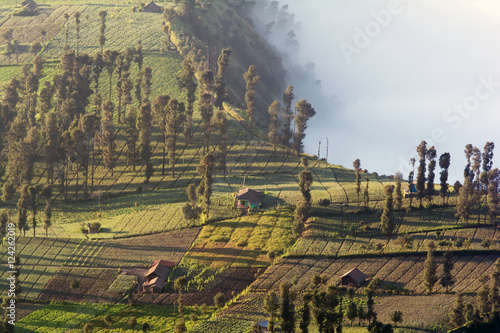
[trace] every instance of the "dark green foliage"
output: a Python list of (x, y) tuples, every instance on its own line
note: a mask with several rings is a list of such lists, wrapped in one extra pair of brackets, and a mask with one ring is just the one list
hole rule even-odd
[(416, 159), (415, 158), (411, 158), (409, 164), (412, 165), (412, 171), (409, 172), (408, 181), (408, 186), (410, 203), (409, 204), (410, 208), (412, 208), (413, 193), (411, 190), (414, 185), (414, 168), (416, 161)]
[(7, 224), (9, 219), (8, 215), (5, 211), (0, 214), (0, 239), (3, 239), (5, 236), (7, 232)]
[(225, 297), (223, 293), (222, 292), (218, 292), (214, 297), (214, 304), (217, 308), (221, 309), (220, 308), (224, 307), (225, 303)]
[(41, 195), (42, 190), (42, 186), (40, 185), (31, 185), (33, 186), (29, 186), (28, 190), (30, 205), (31, 207), (32, 217), (33, 237), (37, 236), (36, 235), (36, 230), (37, 222), (36, 217), (38, 210), (38, 206)]
[(174, 280), (174, 290), (178, 292), (178, 299), (179, 313), (181, 316), (181, 318), (183, 314), (182, 301), (182, 295), (184, 291), (184, 289), (187, 285), (187, 280), (186, 276), (182, 276)]
[(99, 38), (100, 50), (101, 54), (103, 52), (103, 48), (105, 44), (106, 39), (105, 34), (106, 25), (105, 23), (106, 21), (107, 11), (101, 10), (98, 12), (101, 23), (100, 28), (100, 34)]
[(353, 321), (357, 318), (358, 314), (358, 308), (356, 304), (353, 300), (350, 300), (348, 304), (346, 316), (350, 320), (351, 324), (351, 326), (353, 325)]
[(471, 209), (473, 204), (473, 196), (472, 198), (473, 186), (472, 182), (469, 178), (465, 178), (464, 185), (460, 188), (459, 193), (459, 197), (457, 205), (457, 211), (456, 216), (467, 222), (470, 216)]
[(368, 326), (368, 332), (373, 333), (391, 333), (394, 331), (392, 325), (390, 324), (384, 324), (376, 320)]
[(431, 241), (428, 245), (428, 249), (427, 256), (426, 260), (424, 264), (424, 280), (423, 282), (429, 294), (431, 294), (434, 286), (438, 279), (437, 274), (436, 276), (437, 264), (434, 255), (435, 244)]
[(292, 102), (294, 98), (293, 90), (293, 86), (288, 86), (283, 96), (283, 106), (281, 112), (281, 117), (283, 121), (281, 132), (282, 133), (281, 138), (281, 143), (287, 148), (289, 149), (293, 134), (292, 127), (292, 121), (294, 117), (292, 107)]
[(281, 328), (282, 332), (287, 333), (295, 333), (295, 309), (293, 301), (293, 297), (290, 291), (290, 285), (285, 282), (280, 285), (281, 308), (280, 312), (281, 320)]
[(256, 72), (256, 68), (254, 65), (250, 65), (248, 70), (243, 76), (246, 83), (246, 88), (245, 99), (247, 106), (246, 112), (249, 118), (249, 129), (251, 137), (253, 133), (253, 125), (256, 107), (255, 105), (256, 99), (255, 85), (259, 82), (260, 76), (256, 75), (255, 70)]
[(369, 204), (370, 197), (369, 196), (369, 177), (366, 177), (366, 183), (364, 193), (364, 200), (365, 208), (368, 208)]
[(224, 79), (225, 73), (229, 65), (229, 57), (232, 52), (230, 48), (222, 50), (220, 55), (218, 59), (218, 70), (215, 76), (214, 88), (214, 106), (220, 110), (224, 109), (223, 108), (223, 104), (226, 94), (226, 85)]
[(113, 121), (113, 112), (114, 106), (109, 100), (104, 103), (102, 107), (103, 113), (102, 129), (101, 138), (101, 144), (103, 152), (105, 166), (111, 171), (111, 176), (113, 176), (113, 172), (115, 164), (115, 153), (116, 145), (114, 140)]
[(148, 163), (151, 156), (151, 150), (150, 145), (152, 126), (151, 105), (149, 101), (147, 101), (141, 105), (137, 119), (137, 127), (139, 131), (139, 139), (138, 143), (139, 155), (142, 161)]
[(137, 121), (135, 111), (131, 108), (127, 113), (125, 120), (126, 132), (127, 139), (126, 143), (127, 147), (127, 165), (133, 165), (133, 170), (134, 172), (137, 160), (137, 150), (136, 145), (139, 134), (136, 123)]
[(361, 160), (357, 159), (353, 162), (353, 167), (356, 173), (356, 187), (357, 203), (358, 209), (360, 205), (360, 199), (361, 185), (360, 168), (361, 166), (360, 161)]
[(201, 126), (202, 130), (204, 133), (204, 145), (203, 154), (209, 151), (210, 145), (211, 122), (213, 114), (212, 93), (213, 82), (214, 80), (213, 72), (209, 70), (205, 70), (202, 74), (199, 81), (200, 83), (200, 88), (199, 92), (198, 103), (200, 114), (202, 119)]
[(427, 154), (427, 149), (426, 145), (427, 145), (426, 141), (422, 141), (417, 148), (417, 152), (419, 156), (419, 164), (418, 168), (416, 188), (419, 201), (419, 206), (421, 210), (423, 207), (422, 201), (425, 195), (425, 183), (426, 179), (425, 175), (426, 171), (426, 166), (425, 161)]
[(140, 77), (141, 77), (140, 88), (141, 96), (141, 100), (143, 104), (146, 100), (149, 100), (149, 97), (151, 93), (152, 79), (152, 70), (150, 67), (146, 67), (142, 69)]
[(315, 292), (312, 297), (311, 308), (312, 317), (314, 318), (318, 328), (318, 332), (322, 333), (331, 332), (341, 329), (343, 317), (342, 306), (342, 297), (339, 296), (335, 287), (329, 286), (326, 291), (320, 292)]
[(461, 326), (465, 324), (465, 308), (462, 294), (457, 292), (456, 297), (451, 312), (449, 313), (450, 323), (456, 327), (457, 327)]
[(188, 202), (184, 205), (182, 209), (183, 215), (186, 221), (192, 222), (194, 226), (195, 225), (197, 220), (198, 220), (201, 213), (201, 207), (199, 207), (197, 202), (198, 202), (196, 194), (196, 190), (195, 186), (192, 182), (188, 187), (187, 190), (188, 198)]
[(451, 273), (454, 267), (454, 264), (452, 260), (452, 254), (449, 252), (445, 252), (443, 255), (443, 276), (440, 278), (439, 282), (442, 286), (446, 288), (446, 293), (448, 293), (449, 287), (453, 285), (455, 281)]
[(214, 116), (214, 124), (216, 132), (216, 135), (218, 139), (217, 148), (215, 155), (216, 160), (217, 164), (217, 169), (222, 171), (226, 174), (226, 163), (227, 149), (228, 151), (227, 144), (227, 139), (228, 139), (227, 135), (228, 125), (226, 115), (224, 111), (218, 110)]
[(12, 199), (15, 193), (15, 189), (11, 182), (5, 181), (7, 182), (4, 182), (2, 190), (2, 195), (1, 200), (5, 203), (9, 204), (9, 208)]
[(402, 177), (402, 174), (398, 172), (397, 172), (394, 177), (395, 181), (396, 181), (395, 194), (395, 209), (399, 210), (400, 209), (402, 208), (403, 200), (402, 185), (401, 181)]
[(198, 195), (203, 197), (203, 202), (207, 219), (208, 220), (211, 201), (212, 188), (213, 180), (213, 176), (215, 165), (215, 157), (211, 154), (206, 154), (202, 159), (197, 167), (197, 173), (203, 178), (197, 190)]
[(268, 331), (271, 333), (275, 332), (274, 331), (275, 322), (279, 307), (279, 300), (277, 296), (275, 291), (269, 291), (266, 296), (264, 303), (264, 309), (268, 314), (268, 324), (269, 322)]
[(440, 195), (442, 199), (442, 203), (444, 206), (448, 193), (448, 186), (447, 182), (448, 178), (448, 169), (450, 165), (450, 160), (451, 158), (450, 153), (445, 153), (440, 156), (439, 161), (439, 165), (441, 169), (440, 178)]
[(496, 259), (494, 266), (495, 268), (494, 272), (490, 276), (492, 283), (489, 296), (488, 297), (488, 301), (490, 302), (493, 313), (497, 313), (498, 315), (500, 308), (500, 259)]
[(303, 99), (298, 101), (296, 105), (296, 110), (295, 121), (296, 131), (293, 140), (293, 148), (297, 156), (302, 151), (303, 147), (303, 140), (305, 137), (305, 131), (307, 128), (307, 121), (317, 113), (307, 101)]
[(299, 325), (299, 327), (301, 331), (301, 333), (308, 333), (309, 331), (309, 325), (311, 321), (311, 313), (310, 304), (312, 296), (309, 294), (305, 294), (303, 297), (303, 306), (301, 319)]
[(17, 206), (18, 208), (18, 215), (17, 226), (20, 232), (23, 232), (24, 237), (25, 236), (27, 217), (27, 210), (29, 202), (28, 185), (23, 185), (20, 192), (20, 195)]
[(191, 130), (192, 126), (193, 106), (196, 99), (196, 95), (197, 83), (195, 77), (195, 71), (193, 66), (191, 62), (188, 58), (185, 58), (182, 64), (182, 71), (178, 74), (177, 78), (178, 84), (180, 89), (186, 91), (187, 102), (186, 117), (186, 123), (184, 129), (184, 135), (189, 145), (191, 142)]
[(432, 201), (432, 195), (434, 191), (434, 181), (435, 177), (436, 159), (435, 161), (437, 154), (436, 150), (433, 145), (432, 147), (427, 150), (426, 157), (429, 162), (428, 165), (427, 186), (426, 192), (427, 192), (428, 197), (429, 201)]
[(169, 110), (168, 105), (170, 100), (170, 96), (166, 95), (160, 95), (155, 98), (153, 104), (152, 109), (154, 117), (160, 131), (158, 139), (162, 146), (162, 174), (165, 174), (165, 162), (167, 149), (168, 125)]
[(394, 185), (386, 185), (385, 188), (385, 193), (386, 197), (384, 209), (381, 218), (381, 229), (383, 233), (387, 234), (391, 234), (394, 230), (395, 227), (394, 222), (392, 215), (393, 199)]
[(500, 172), (498, 168), (488, 171), (488, 190), (489, 206), (489, 210), (490, 218), (492, 222), (496, 222), (497, 217), (500, 213), (499, 204), (500, 200), (499, 196), (499, 192)]
[(269, 107), (268, 109), (269, 117), (269, 129), (268, 136), (273, 146), (273, 154), (277, 153), (276, 152), (278, 141), (278, 132), (280, 128), (280, 122), (279, 115), (281, 107), (281, 106), (278, 101), (274, 101)]
[(175, 99), (169, 99), (167, 106), (167, 124), (166, 128), (167, 140), (167, 146), (171, 168), (171, 176), (174, 177), (175, 171), (176, 144), (179, 133), (182, 131), (182, 126), (184, 122), (185, 112), (185, 108), (184, 103), (180, 103)]
[(492, 308), (492, 305), (488, 297), (490, 293), (489, 287), (487, 283), (488, 279), (489, 279), (488, 276), (482, 276), (479, 280), (482, 284), (482, 285), (477, 294), (476, 298), (477, 308), (479, 312), (479, 315), (483, 318), (487, 316), (490, 312)]
[(395, 327), (398, 323), (400, 323), (402, 322), (403, 314), (401, 311), (396, 311), (391, 314), (391, 319), (393, 322)]

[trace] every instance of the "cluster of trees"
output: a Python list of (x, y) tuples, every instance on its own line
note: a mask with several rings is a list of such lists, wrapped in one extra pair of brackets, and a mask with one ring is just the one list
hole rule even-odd
[[(500, 296), (499, 292), (500, 284), (500, 258), (495, 263), (495, 269), (490, 276), (484, 276), (480, 278), (482, 285), (476, 296), (476, 308), (471, 303), (466, 304), (461, 293), (457, 293), (451, 312), (449, 313), (450, 323), (456, 327), (466, 325), (468, 328), (467, 332), (474, 332), (478, 331), (485, 332), (491, 332), (498, 331), (492, 327), (498, 328), (500, 316)], [(490, 279), (490, 284), (487, 283)]]
[[(480, 221), (481, 215), (481, 208), (485, 202), (489, 207), (489, 215), (491, 220), (495, 221), (500, 212), (499, 202), (500, 203), (499, 191), (500, 173), (499, 168), (493, 168), (493, 152), (495, 146), (493, 142), (487, 142), (484, 147), (483, 151), (471, 144), (467, 144), (464, 150), (467, 162), (464, 172), (464, 183), (462, 184), (458, 181), (453, 185), (455, 192), (459, 194), (459, 199), (457, 205), (457, 218), (467, 221), (470, 217), (472, 209), (476, 207), (478, 223)], [(419, 207), (423, 209), (423, 199), (427, 199), (432, 202), (432, 196), (436, 194), (435, 185), (435, 170), (438, 162), (441, 169), (440, 176), (440, 186), (439, 195), (442, 199), (442, 205), (445, 205), (449, 197), (448, 172), (451, 157), (449, 153), (444, 153), (437, 160), (437, 153), (434, 147), (427, 148), (427, 141), (422, 141), (417, 148), (419, 158), (415, 186), (417, 193), (416, 195), (419, 201)], [(410, 162), (412, 169), (408, 176), (409, 188), (412, 188), (414, 183), (416, 159), (412, 158)], [(410, 208), (412, 205), (413, 196), (410, 195)]]
[(493, 142), (486, 142), (483, 152), (478, 148), (470, 144), (466, 145), (464, 152), (467, 160), (467, 164), (464, 170), (464, 183), (461, 187), (459, 183), (455, 186), (459, 191), (459, 199), (457, 205), (457, 217), (467, 221), (470, 217), (472, 209), (477, 206), (477, 221), (479, 224), (481, 217), (481, 207), (483, 203), (483, 198), (489, 202), (489, 213), (491, 221), (495, 221), (500, 212), (499, 207), (499, 190), (500, 172), (498, 168), (493, 168), (493, 151), (495, 146)]
[(294, 97), (293, 86), (288, 86), (283, 96), (283, 107), (278, 101), (274, 101), (269, 107), (268, 111), (269, 115), (269, 129), (268, 136), (276, 153), (278, 142), (287, 150), (293, 149), (297, 157), (303, 150), (303, 141), (308, 120), (316, 114), (310, 103), (303, 99), (299, 100), (295, 107), (295, 115), (292, 109), (292, 104)]
[[(264, 302), (264, 308), (268, 315), (268, 331), (272, 333), (277, 331), (278, 324), (281, 332), (295, 333), (297, 322), (300, 332), (305, 333), (309, 332), (311, 325), (315, 325), (318, 332), (342, 332), (342, 327), (348, 319), (351, 326), (356, 319), (360, 322), (367, 322), (369, 332), (393, 332), (392, 325), (388, 324), (385, 325), (377, 321), (377, 315), (374, 309), (374, 291), (371, 287), (366, 289), (366, 301), (355, 297), (355, 290), (352, 288), (338, 287), (334, 285), (325, 286), (326, 279), (316, 275), (311, 280), (312, 289), (302, 293), (302, 307), (299, 311), (295, 306), (298, 295), (291, 290), (291, 285), (285, 282), (281, 284), (279, 294), (274, 291), (269, 291)], [(392, 317), (395, 324), (402, 321), (402, 311), (396, 311)]]

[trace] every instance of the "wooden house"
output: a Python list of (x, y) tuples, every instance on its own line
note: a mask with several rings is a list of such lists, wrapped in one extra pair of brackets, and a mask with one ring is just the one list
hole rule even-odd
[(144, 12), (149, 12), (160, 13), (163, 11), (161, 7), (155, 4), (154, 1), (152, 1), (147, 4), (146, 4), (142, 10)]
[(22, 8), (27, 10), (32, 11), (36, 10), (38, 7), (38, 5), (34, 2), (36, 1), (30, 0), (26, 0), (22, 2), (21, 5)]
[(341, 284), (345, 286), (354, 285), (358, 287), (362, 285), (366, 280), (366, 277), (359, 269), (355, 268), (341, 276)]
[(165, 285), (165, 280), (159, 277), (155, 277), (149, 281), (144, 282), (143, 285), (143, 289), (145, 292), (154, 293), (160, 293), (162, 292)]
[(148, 271), (145, 276), (147, 281), (149, 281), (157, 277), (162, 278), (160, 279), (166, 280), (169, 274), (170, 270), (166, 267), (158, 263), (157, 264), (152, 266)]
[(244, 209), (250, 209), (248, 208), (256, 209), (260, 208), (261, 204), (261, 192), (260, 192), (250, 189), (246, 188), (248, 189), (240, 190), (235, 196), (235, 205), (237, 208)]

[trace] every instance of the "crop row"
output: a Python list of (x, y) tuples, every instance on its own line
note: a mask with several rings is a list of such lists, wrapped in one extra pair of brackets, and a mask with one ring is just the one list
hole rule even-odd
[(259, 267), (269, 265), (269, 260), (263, 253), (283, 253), (293, 244), (293, 238), (291, 232), (292, 217), (290, 211), (282, 211), (258, 213), (231, 220), (217, 222), (203, 227), (199, 237), (185, 257), (188, 261), (192, 260), (215, 268), (221, 265), (235, 267)]
[(372, 253), (378, 253), (383, 254), (403, 252), (423, 252), (427, 251), (427, 244), (432, 241), (436, 245), (438, 250), (491, 250), (500, 249), (500, 226), (481, 226), (473, 228), (451, 229), (440, 231), (417, 233), (406, 235), (363, 237), (324, 237), (318, 236), (314, 237), (306, 237), (299, 239), (290, 252), (292, 255), (302, 255), (339, 256)]
[[(21, 293), (16, 296), (22, 299), (37, 299), (44, 287), (57, 270), (57, 267), (36, 266), (30, 265), (21, 265), (18, 270), (20, 274), (18, 278), (21, 289)], [(9, 291), (9, 286), (7, 278), (11, 276), (7, 269), (4, 269), (0, 277), (2, 284), (0, 284), (0, 296), (5, 297)]]
[(149, 267), (154, 260), (161, 259), (175, 262), (179, 262), (191, 245), (199, 232), (200, 228), (193, 228), (191, 229), (151, 235), (111, 240), (112, 239), (94, 240), (83, 240), (65, 262), (65, 266), (115, 267)]
[[(357, 258), (317, 259), (309, 258), (284, 258), (277, 264), (271, 267), (252, 284), (252, 291), (265, 291), (279, 288), (280, 283), (284, 281), (292, 282), (296, 291), (302, 291), (311, 287), (311, 278), (315, 275), (323, 276), (328, 280), (327, 284), (339, 284), (341, 276), (356, 267), (369, 278), (379, 278), (383, 281), (382, 286), (389, 286), (408, 289), (416, 293), (424, 293), (423, 277), (425, 256), (417, 255), (402, 255), (397, 257)], [(494, 263), (498, 257), (497, 255), (460, 255), (453, 255), (454, 267), (451, 273), (456, 282), (450, 290), (466, 293), (474, 293), (482, 286), (478, 279), (484, 275), (490, 275), (494, 269)], [(438, 278), (442, 273), (442, 256), (435, 256), (438, 264), (437, 272)], [(442, 292), (443, 288), (436, 284), (434, 291)]]

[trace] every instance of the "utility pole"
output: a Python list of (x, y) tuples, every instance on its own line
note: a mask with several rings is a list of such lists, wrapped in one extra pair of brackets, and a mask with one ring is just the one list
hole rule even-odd
[(321, 140), (319, 142), (318, 150), (317, 159), (320, 160), (320, 154)]
[(326, 151), (325, 166), (326, 168), (328, 164), (328, 160), (329, 146), (329, 142), (328, 138), (326, 138), (327, 142)]

